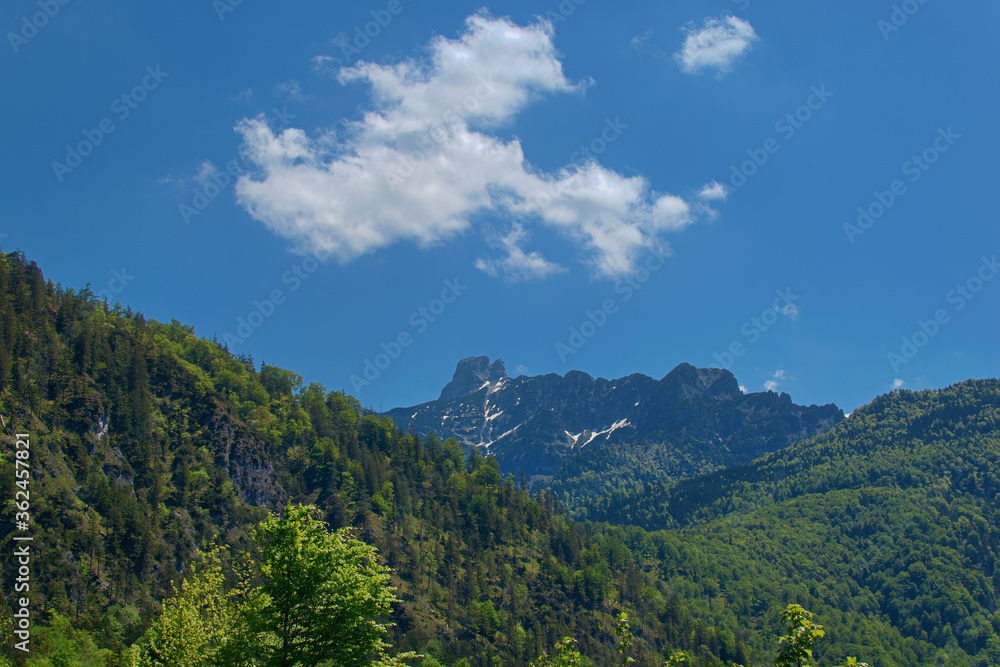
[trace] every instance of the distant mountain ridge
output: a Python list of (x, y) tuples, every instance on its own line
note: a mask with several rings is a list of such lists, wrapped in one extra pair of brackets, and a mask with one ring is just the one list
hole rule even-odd
[(554, 476), (565, 458), (589, 448), (641, 443), (671, 443), (694, 470), (703, 470), (706, 460), (713, 469), (738, 465), (812, 435), (826, 432), (845, 417), (836, 405), (802, 407), (792, 403), (789, 394), (770, 392), (743, 394), (733, 373), (720, 369), (699, 369), (683, 362), (659, 381), (638, 373), (614, 380), (595, 378), (581, 371), (539, 376), (509, 378), (503, 361), (482, 356), (463, 359), (436, 401), (386, 412), (401, 428), (423, 434), (433, 430), (440, 438), (454, 437), (468, 447), (481, 447), (497, 459), (502, 470), (536, 479)]

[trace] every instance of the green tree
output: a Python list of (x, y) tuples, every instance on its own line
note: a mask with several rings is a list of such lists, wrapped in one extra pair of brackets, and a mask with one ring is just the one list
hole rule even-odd
[[(804, 609), (800, 604), (789, 604), (780, 616), (786, 625), (786, 634), (779, 639), (779, 648), (777, 656), (774, 662), (774, 667), (810, 667), (806, 662), (812, 658), (812, 650), (816, 641), (826, 635), (823, 626), (815, 623), (811, 620), (814, 614)], [(847, 657), (845, 667), (868, 667), (867, 663), (859, 663), (855, 657)]]
[(548, 655), (544, 653), (535, 661), (530, 663), (530, 667), (581, 667), (585, 658), (576, 650), (577, 640), (567, 636), (555, 644), (555, 658), (551, 659)]
[(127, 652), (124, 664), (130, 667), (172, 667), (178, 665), (193, 667), (210, 667), (221, 663), (222, 653), (238, 634), (236, 598), (241, 591), (239, 587), (224, 592), (224, 580), (218, 550), (213, 550), (205, 558), (200, 567), (193, 565), (190, 577), (183, 583), (180, 594), (164, 603), (163, 610), (141, 642)]
[(822, 626), (812, 622), (813, 614), (797, 604), (789, 604), (781, 614), (781, 618), (787, 625), (786, 634), (779, 639), (779, 650), (775, 663), (775, 667), (809, 667), (806, 662), (812, 657), (814, 643), (825, 635), (825, 631)]
[(327, 661), (339, 666), (378, 664), (405, 664), (386, 655), (387, 645), (383, 639), (391, 624), (384, 621), (397, 599), (389, 584), (389, 569), (379, 564), (376, 549), (351, 537), (345, 528), (331, 534), (323, 522), (312, 518), (317, 508), (307, 505), (288, 505), (282, 518), (272, 516), (258, 528), (255, 537), (262, 554), (261, 574), (263, 582), (250, 598), (246, 611), (249, 640), (248, 649), (256, 664), (272, 667), (313, 667)]
[[(32, 649), (38, 653), (27, 660), (27, 667), (105, 667), (112, 656), (111, 651), (98, 648), (90, 634), (85, 630), (73, 628), (69, 619), (58, 614), (54, 614), (48, 627), (39, 628), (37, 644)], [(0, 659), (0, 666), (9, 664)]]
[(616, 623), (615, 633), (619, 638), (619, 644), (616, 650), (621, 657), (621, 665), (627, 665), (636, 661), (628, 655), (628, 651), (632, 648), (634, 636), (631, 631), (627, 613), (621, 612), (617, 618)]
[(664, 664), (664, 667), (680, 667), (681, 664), (687, 661), (689, 657), (687, 653), (683, 651), (676, 651), (669, 656)]

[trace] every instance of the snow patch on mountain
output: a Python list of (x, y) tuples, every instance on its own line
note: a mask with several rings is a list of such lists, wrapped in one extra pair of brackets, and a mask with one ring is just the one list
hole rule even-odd
[(491, 446), (504, 438), (518, 430), (523, 424), (518, 424), (513, 428), (505, 432), (498, 437), (493, 440), (489, 442), (483, 442), (479, 443), (478, 447), (484, 447), (488, 451)]

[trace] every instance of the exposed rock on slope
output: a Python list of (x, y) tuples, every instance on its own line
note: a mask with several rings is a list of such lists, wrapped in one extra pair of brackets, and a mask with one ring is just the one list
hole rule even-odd
[(503, 470), (533, 477), (553, 475), (566, 456), (591, 447), (628, 443), (672, 443), (687, 456), (711, 461), (715, 467), (737, 465), (806, 437), (826, 431), (843, 419), (843, 412), (833, 405), (803, 407), (793, 404), (788, 394), (771, 392), (743, 394), (731, 372), (719, 369), (700, 369), (682, 363), (659, 381), (639, 373), (615, 380), (596, 378), (580, 371), (532, 377), (509, 378), (501, 359), (491, 364), (488, 357), (470, 357), (459, 362), (453, 378), (436, 401), (387, 412), (401, 428), (421, 432), (435, 431), (439, 437), (455, 437), (467, 446), (482, 447), (497, 458)]

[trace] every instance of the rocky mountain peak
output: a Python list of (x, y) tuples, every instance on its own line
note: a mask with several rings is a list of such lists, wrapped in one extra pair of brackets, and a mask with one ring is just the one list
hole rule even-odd
[(503, 360), (497, 359), (489, 368), (489, 374), (488, 379), (491, 383), (501, 381), (499, 380), (508, 379), (508, 375)]
[(669, 453), (657, 465), (670, 466), (671, 475), (689, 474), (702, 468), (740, 465), (805, 437), (826, 431), (844, 418), (837, 406), (797, 406), (787, 394), (774, 392), (742, 393), (735, 377), (728, 370), (680, 364), (659, 381), (639, 373), (612, 380), (596, 378), (582, 371), (509, 379), (503, 361), (481, 356), (462, 359), (437, 401), (388, 411), (401, 429), (426, 433), (433, 430), (439, 438), (454, 437), (466, 447), (482, 447), (497, 459), (503, 472), (524, 473), (531, 479), (554, 475), (565, 457), (605, 448), (653, 447)]
[(699, 368), (687, 363), (681, 363), (665, 376), (661, 382), (666, 386), (679, 389), (682, 396), (692, 393), (705, 393), (709, 395), (718, 397), (727, 396), (735, 398), (742, 395), (738, 382), (734, 375), (727, 370), (712, 368)]
[(478, 390), (486, 383), (495, 383), (508, 378), (504, 362), (498, 359), (491, 364), (489, 357), (484, 356), (466, 358), (459, 361), (452, 379), (442, 390), (439, 400), (449, 400), (470, 394)]

